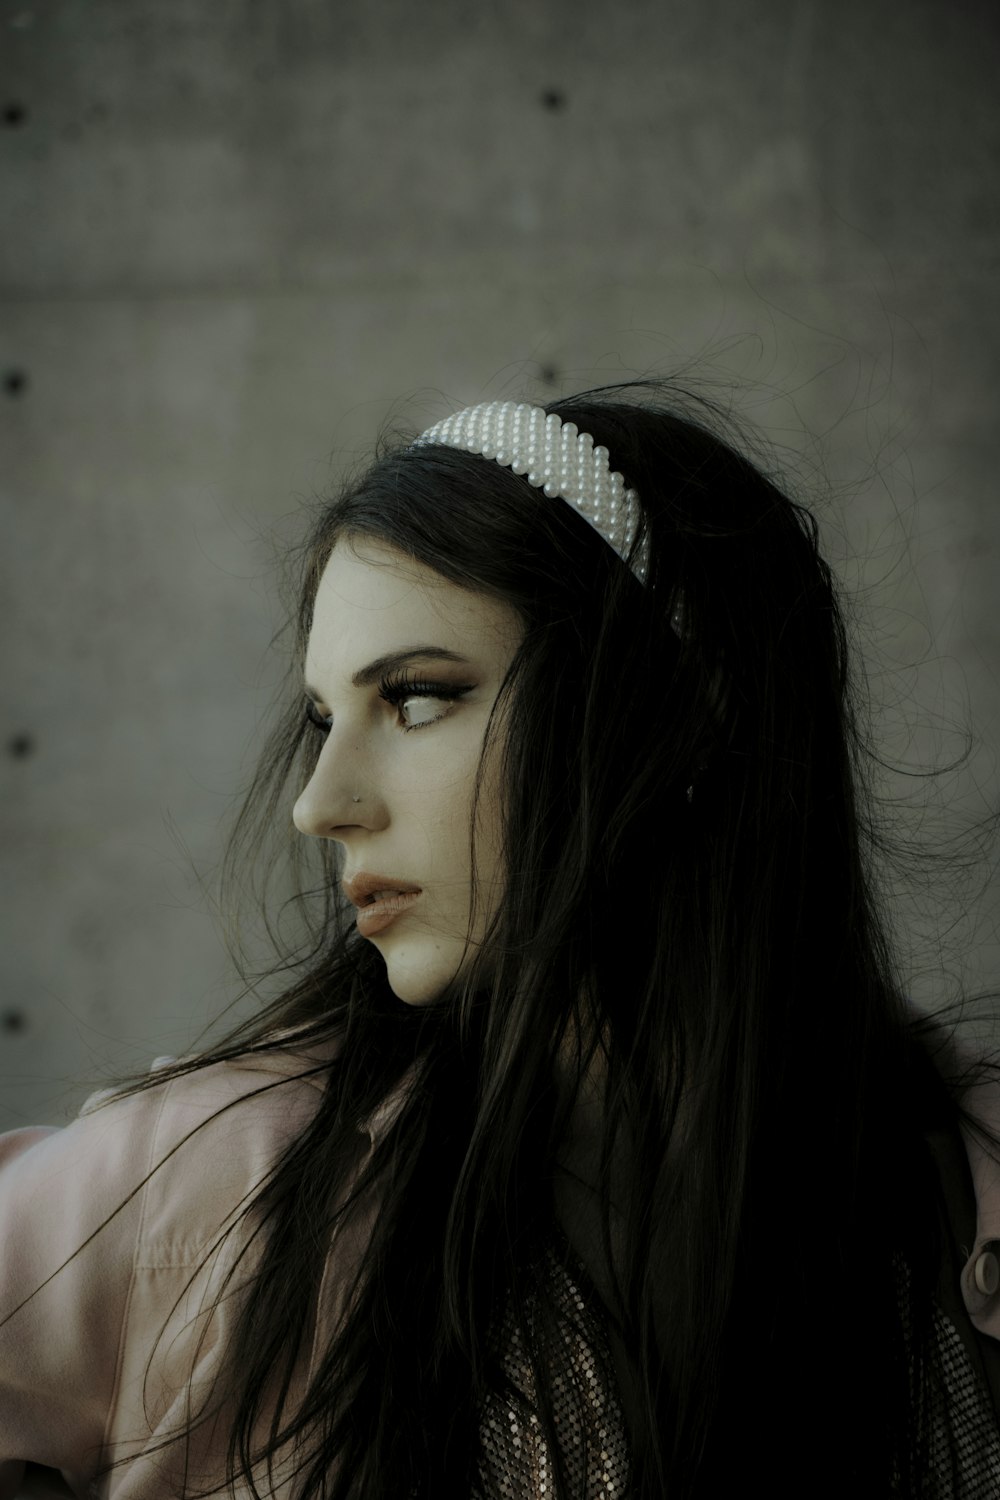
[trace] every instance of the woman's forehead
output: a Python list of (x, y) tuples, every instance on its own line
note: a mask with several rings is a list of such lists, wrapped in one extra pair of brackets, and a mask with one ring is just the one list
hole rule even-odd
[(306, 660), (307, 675), (312, 681), (323, 669), (350, 676), (372, 656), (412, 649), (419, 643), (459, 651), (464, 654), (511, 657), (524, 631), (514, 608), (490, 596), (464, 589), (418, 561), (374, 540), (338, 541), (326, 565), (317, 590)]

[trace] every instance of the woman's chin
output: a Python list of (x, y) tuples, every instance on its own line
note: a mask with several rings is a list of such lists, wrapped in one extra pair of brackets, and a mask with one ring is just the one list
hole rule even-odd
[(442, 954), (435, 955), (419, 954), (412, 951), (383, 953), (389, 986), (398, 999), (408, 1005), (416, 1006), (429, 1005), (442, 998), (457, 976), (460, 965), (453, 960), (448, 962)]

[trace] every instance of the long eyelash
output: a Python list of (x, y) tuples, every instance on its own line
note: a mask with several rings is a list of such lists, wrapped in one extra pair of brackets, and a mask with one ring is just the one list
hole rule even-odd
[[(455, 701), (471, 690), (471, 684), (459, 685), (428, 681), (407, 676), (404, 672), (395, 676), (389, 675), (379, 683), (379, 696), (397, 709), (406, 698), (425, 697), (447, 701)], [(437, 717), (427, 723), (401, 726), (406, 733), (429, 727), (437, 721)]]
[(410, 677), (403, 672), (395, 675), (388, 675), (379, 682), (378, 690), (381, 698), (395, 706), (407, 697), (431, 697), (452, 701), (470, 691), (471, 684), (461, 685), (449, 684)]
[[(455, 685), (410, 677), (403, 673), (388, 675), (380, 681), (378, 686), (379, 696), (385, 701), (396, 707), (407, 697), (430, 697), (448, 701), (455, 701), (470, 691), (473, 684)], [(325, 718), (319, 715), (311, 699), (306, 699), (305, 718), (322, 736), (329, 733), (330, 725)], [(412, 729), (426, 727), (426, 725), (406, 726)]]

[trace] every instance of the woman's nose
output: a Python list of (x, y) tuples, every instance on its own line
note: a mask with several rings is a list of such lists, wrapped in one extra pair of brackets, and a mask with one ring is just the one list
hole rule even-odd
[(387, 819), (383, 801), (372, 791), (370, 767), (367, 774), (361, 753), (351, 754), (344, 747), (336, 751), (329, 740), (324, 746), (311, 778), (296, 800), (292, 814), (294, 826), (303, 834), (336, 839), (356, 828), (375, 829), (385, 826)]

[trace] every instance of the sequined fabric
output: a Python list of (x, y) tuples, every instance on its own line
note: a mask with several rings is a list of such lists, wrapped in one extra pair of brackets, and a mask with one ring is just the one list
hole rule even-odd
[[(559, 1241), (552, 1242), (543, 1259), (566, 1361), (553, 1380), (552, 1426), (566, 1481), (562, 1491), (565, 1500), (624, 1500), (629, 1494), (630, 1448), (598, 1299)], [(1000, 1432), (990, 1396), (970, 1361), (958, 1329), (938, 1307), (933, 1316), (933, 1334), (944, 1380), (931, 1398), (924, 1417), (927, 1446), (926, 1484), (920, 1500), (997, 1500), (1000, 1495)], [(555, 1495), (553, 1453), (536, 1412), (536, 1383), (522, 1333), (509, 1309), (493, 1336), (509, 1391), (492, 1390), (481, 1411), (479, 1461), (470, 1500), (552, 1500)], [(907, 1327), (906, 1296), (908, 1272), (899, 1262), (900, 1313)], [(525, 1321), (530, 1340), (537, 1314), (529, 1304)]]
[[(560, 1345), (565, 1356), (552, 1378), (552, 1428), (566, 1480), (560, 1494), (567, 1500), (622, 1500), (627, 1495), (630, 1463), (629, 1445), (606, 1336), (594, 1293), (584, 1288), (582, 1274), (571, 1271), (557, 1241), (544, 1254), (544, 1274), (550, 1290)], [(509, 1309), (494, 1336), (502, 1373), (510, 1388), (491, 1392), (480, 1413), (480, 1457), (471, 1500), (551, 1500), (555, 1493), (553, 1452), (536, 1410), (536, 1382), (521, 1330)], [(529, 1304), (524, 1323), (530, 1341), (536, 1322), (538, 1309)]]

